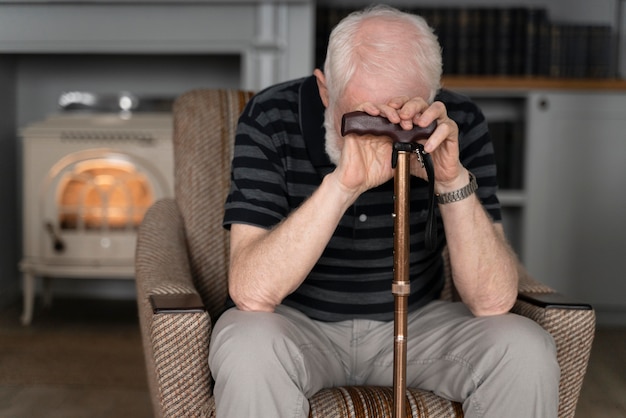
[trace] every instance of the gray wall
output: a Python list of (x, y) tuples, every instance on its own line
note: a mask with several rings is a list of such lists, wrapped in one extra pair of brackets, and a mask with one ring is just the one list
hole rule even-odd
[(65, 91), (86, 91), (103, 94), (115, 94), (121, 91), (129, 91), (137, 95), (172, 97), (195, 87), (237, 87), (240, 81), (239, 71), (240, 57), (235, 55), (171, 55), (167, 56), (131, 54), (125, 55), (91, 55), (87, 54), (65, 55), (28, 54), (17, 57), (17, 98), (16, 115), (18, 128), (42, 119), (58, 108), (58, 98)]

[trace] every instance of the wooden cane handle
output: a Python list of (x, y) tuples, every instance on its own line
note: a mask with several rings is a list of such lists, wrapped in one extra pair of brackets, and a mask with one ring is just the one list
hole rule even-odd
[(378, 116), (373, 116), (361, 111), (355, 111), (344, 114), (342, 118), (341, 134), (344, 136), (348, 134), (383, 136), (387, 136), (397, 142), (408, 143), (424, 139), (428, 139), (437, 126), (436, 120), (424, 128), (414, 125), (412, 129), (408, 130), (404, 130), (399, 124), (394, 124), (384, 117)]

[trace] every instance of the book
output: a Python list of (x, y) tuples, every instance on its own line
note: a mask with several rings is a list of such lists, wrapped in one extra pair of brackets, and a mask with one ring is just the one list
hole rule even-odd
[(610, 25), (589, 25), (588, 30), (588, 71), (586, 76), (590, 78), (609, 78), (616, 76), (615, 63), (615, 35)]

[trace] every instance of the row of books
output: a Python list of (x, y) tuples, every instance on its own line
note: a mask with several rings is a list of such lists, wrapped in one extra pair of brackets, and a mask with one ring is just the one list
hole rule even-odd
[[(498, 8), (476, 7), (430, 7), (405, 9), (410, 12), (423, 16), (433, 28), (442, 47), (444, 75), (517, 76), (533, 76), (591, 78), (610, 78), (616, 76), (615, 41), (616, 36), (611, 25), (595, 25), (552, 22), (549, 18), (547, 9), (542, 7), (504, 7)], [(332, 29), (340, 20), (354, 9), (319, 5), (316, 14), (316, 65), (321, 66), (324, 60), (328, 37)]]

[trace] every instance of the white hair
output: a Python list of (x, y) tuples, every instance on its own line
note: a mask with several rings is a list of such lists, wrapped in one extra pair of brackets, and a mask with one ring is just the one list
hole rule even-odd
[[(331, 32), (324, 69), (329, 95), (329, 100), (334, 103), (341, 97), (350, 79), (360, 70), (378, 77), (386, 75), (398, 81), (403, 80), (428, 89), (429, 93), (428, 99), (431, 103), (439, 89), (442, 69), (441, 47), (432, 29), (422, 17), (402, 12), (389, 6), (380, 5), (352, 13), (342, 20)], [(360, 30), (364, 23), (374, 20), (389, 23), (385, 28), (385, 33), (369, 36)], [(414, 30), (407, 32), (407, 25), (413, 26)]]

